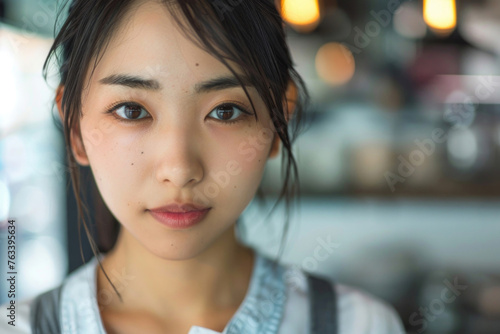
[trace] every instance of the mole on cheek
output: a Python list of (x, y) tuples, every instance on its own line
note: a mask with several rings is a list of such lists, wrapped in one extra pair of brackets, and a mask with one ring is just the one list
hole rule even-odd
[(199, 63), (196, 63), (196, 66), (199, 66)]
[(131, 165), (134, 165), (134, 163), (131, 163)]

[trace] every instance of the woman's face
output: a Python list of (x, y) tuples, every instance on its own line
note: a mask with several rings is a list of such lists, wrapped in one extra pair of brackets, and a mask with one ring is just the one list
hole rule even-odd
[[(277, 141), (273, 141), (274, 130), (267, 108), (253, 87), (247, 86), (260, 120), (255, 120), (250, 103), (241, 86), (231, 84), (234, 80), (229, 70), (211, 55), (198, 48), (180, 32), (164, 5), (151, 1), (146, 1), (137, 6), (124, 18), (82, 95), (82, 116), (80, 126), (85, 152), (79, 152), (76, 135), (72, 147), (77, 160), (82, 166), (89, 163), (104, 201), (126, 231), (150, 251), (163, 258), (179, 259), (192, 257), (214, 244), (223, 233), (228, 231), (254, 196), (261, 180), (267, 159), (276, 155), (278, 150)], [(188, 229), (173, 229), (160, 224), (147, 210), (173, 203), (194, 203), (212, 208), (201, 222)]]

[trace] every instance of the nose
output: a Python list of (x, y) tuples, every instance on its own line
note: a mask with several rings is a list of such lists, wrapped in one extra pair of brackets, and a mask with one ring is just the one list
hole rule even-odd
[(156, 150), (158, 152), (157, 167), (155, 172), (157, 181), (161, 183), (169, 183), (180, 189), (192, 185), (196, 184), (202, 180), (203, 176), (203, 167), (200, 154), (200, 140), (196, 135), (196, 131), (190, 130), (188, 126), (174, 128), (170, 127), (162, 131), (161, 135), (157, 136), (158, 140)]

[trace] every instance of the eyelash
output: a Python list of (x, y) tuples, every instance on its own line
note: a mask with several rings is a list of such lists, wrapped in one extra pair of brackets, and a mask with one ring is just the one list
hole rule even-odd
[[(125, 101), (127, 102), (120, 102), (114, 103), (106, 108), (105, 114), (112, 114), (118, 121), (126, 123), (130, 123), (139, 122), (147, 119), (148, 117), (136, 120), (123, 118), (113, 112), (120, 108), (126, 106), (131, 107), (138, 107), (142, 109), (147, 112), (145, 108), (141, 105), (137, 103), (133, 102)], [(243, 121), (246, 117), (254, 115), (254, 114), (248, 111), (247, 108), (238, 103), (232, 102), (225, 102), (220, 104), (213, 108), (210, 112), (211, 113), (215, 110), (222, 107), (235, 107), (241, 111), (243, 115), (236, 119), (232, 120), (225, 121), (214, 118), (211, 118), (216, 121), (225, 125), (231, 125)]]

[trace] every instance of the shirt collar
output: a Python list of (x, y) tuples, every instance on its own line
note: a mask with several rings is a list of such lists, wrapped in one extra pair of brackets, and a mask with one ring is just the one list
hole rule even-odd
[(284, 268), (279, 264), (274, 268), (271, 260), (257, 252), (250, 283), (249, 289), (242, 303), (222, 333), (223, 334), (277, 334), (283, 315), (286, 288), (284, 278)]
[[(255, 251), (255, 259), (247, 294), (234, 315), (224, 329), (222, 334), (277, 334), (283, 315), (286, 296), (286, 286), (284, 276), (285, 269), (280, 263), (274, 268), (272, 260)], [(63, 286), (61, 300), (61, 325), (63, 334), (84, 333), (105, 333), (100, 316), (96, 295), (97, 278), (96, 273), (98, 262), (94, 256), (90, 261), (68, 276)], [(100, 254), (101, 261), (105, 254)], [(193, 325), (192, 329), (198, 327)]]

